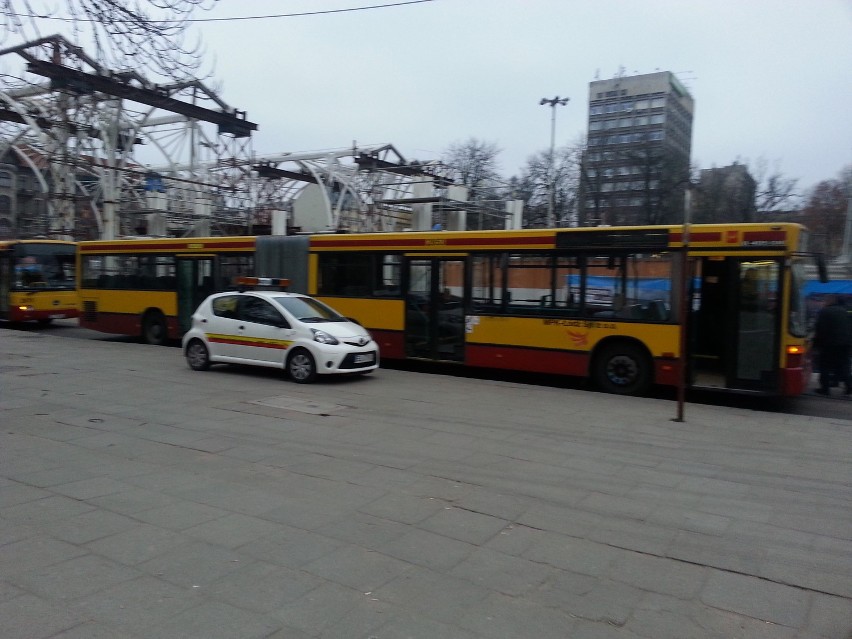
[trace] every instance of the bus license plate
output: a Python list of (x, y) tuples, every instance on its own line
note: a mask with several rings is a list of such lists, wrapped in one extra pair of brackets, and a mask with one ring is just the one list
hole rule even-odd
[(366, 354), (356, 354), (354, 357), (354, 363), (372, 363), (374, 360), (374, 356), (371, 352)]

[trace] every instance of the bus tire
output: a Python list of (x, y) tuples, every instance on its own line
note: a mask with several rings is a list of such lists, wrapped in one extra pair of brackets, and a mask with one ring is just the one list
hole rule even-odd
[(207, 371), (210, 367), (209, 352), (205, 344), (200, 339), (193, 339), (188, 344), (185, 351), (185, 356), (187, 363), (191, 369), (198, 371)]
[(625, 341), (618, 341), (604, 345), (600, 352), (595, 357), (593, 367), (593, 378), (598, 387), (609, 393), (625, 395), (640, 395), (645, 393), (650, 387), (652, 380), (652, 367), (651, 360), (646, 351), (638, 345)]
[(317, 369), (315, 361), (312, 355), (305, 348), (298, 348), (291, 353), (288, 358), (286, 368), (290, 377), (294, 382), (306, 384), (314, 382), (317, 377)]
[(168, 332), (165, 318), (161, 312), (157, 311), (149, 311), (144, 315), (142, 323), (142, 338), (144, 342), (153, 345), (163, 345), (167, 343), (168, 337)]

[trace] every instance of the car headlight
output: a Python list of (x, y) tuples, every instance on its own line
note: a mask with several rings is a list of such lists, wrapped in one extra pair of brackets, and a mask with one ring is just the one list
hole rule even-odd
[(313, 333), (313, 337), (314, 341), (324, 344), (328, 344), (335, 345), (340, 343), (336, 338), (324, 331), (319, 329), (310, 329)]

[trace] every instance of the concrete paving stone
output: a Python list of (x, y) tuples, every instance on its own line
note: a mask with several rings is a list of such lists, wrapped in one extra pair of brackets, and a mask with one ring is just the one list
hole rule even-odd
[(277, 620), (252, 612), (245, 611), (220, 602), (204, 602), (197, 606), (180, 612), (161, 623), (147, 628), (146, 635), (149, 639), (232, 639), (264, 639), (281, 627)]
[(0, 547), (0, 574), (7, 578), (63, 562), (88, 553), (87, 549), (46, 536), (42, 535), (30, 537), (4, 545)]
[(516, 523), (536, 529), (559, 533), (576, 537), (584, 537), (602, 524), (606, 519), (602, 514), (587, 512), (573, 508), (568, 505), (556, 504), (535, 500), (531, 507), (517, 519)]
[(507, 520), (454, 507), (445, 507), (444, 509), (417, 524), (418, 528), (477, 545), (485, 543), (489, 539), (495, 536), (509, 524)]
[(678, 531), (669, 545), (665, 554), (670, 558), (724, 570), (749, 574), (756, 574), (764, 561), (766, 552), (764, 548), (751, 542), (745, 542), (735, 539), (686, 531)]
[(307, 574), (302, 571), (287, 568), (277, 565), (249, 561), (242, 561), (236, 570), (215, 580), (204, 587), (202, 594), (206, 597), (225, 602), (238, 608), (261, 613), (272, 612), (302, 597), (306, 594), (326, 583), (323, 579)]
[(553, 533), (547, 533), (537, 539), (536, 543), (523, 553), (522, 558), (543, 563), (561, 569), (592, 576), (602, 576), (608, 574), (612, 564), (616, 563), (628, 555), (629, 551), (624, 550), (587, 540)]
[(627, 584), (643, 590), (672, 596), (683, 599), (691, 599), (701, 590), (707, 577), (708, 569), (696, 565), (640, 553), (627, 553), (620, 556), (619, 560), (611, 565), (607, 577), (615, 581)]
[(486, 639), (482, 636), (452, 625), (446, 624), (417, 612), (403, 611), (396, 614), (384, 624), (372, 632), (370, 636), (376, 639), (433, 639), (443, 638), (462, 639)]
[(403, 536), (407, 532), (408, 527), (398, 522), (367, 514), (357, 512), (345, 518), (316, 529), (316, 532), (326, 536), (374, 550), (380, 550), (387, 544)]
[(806, 629), (817, 636), (829, 639), (838, 638), (847, 639), (852, 636), (852, 599), (845, 597), (838, 597), (814, 593), (812, 603), (808, 615)]
[[(827, 518), (821, 515), (826, 511), (815, 510), (811, 512), (774, 513), (767, 521), (772, 524), (785, 527), (804, 532), (808, 532), (818, 535), (840, 538), (849, 538), (849, 532), (852, 528), (852, 517), (846, 516)], [(840, 512), (844, 513), (849, 511), (847, 503)]]
[(234, 549), (275, 532), (278, 528), (277, 524), (260, 518), (239, 514), (229, 514), (222, 517), (204, 522), (182, 530), (183, 534), (191, 538), (198, 539), (227, 548)]
[(712, 494), (708, 487), (697, 508), (699, 511), (728, 517), (734, 520), (745, 520), (764, 523), (769, 521), (774, 513), (774, 506), (769, 503), (751, 499)]
[(532, 600), (541, 605), (560, 610), (574, 617), (596, 622), (603, 622), (618, 626), (623, 626), (646, 594), (642, 589), (600, 577), (592, 581), (587, 576), (579, 575), (570, 571), (559, 571), (551, 574), (550, 578), (538, 590)]
[(349, 609), (345, 617), (324, 628), (320, 636), (324, 639), (347, 639), (376, 637), (376, 633), (380, 627), (386, 624), (388, 620), (394, 618), (400, 611), (387, 602), (381, 601), (370, 595), (365, 595), (364, 597), (356, 601), (355, 605)]
[(3, 520), (15, 524), (32, 525), (36, 526), (71, 517), (94, 510), (94, 506), (81, 501), (58, 495), (51, 494), (51, 496), (22, 503), (4, 508), (2, 512)]
[(86, 501), (91, 505), (124, 515), (133, 516), (137, 513), (154, 508), (158, 508), (177, 503), (177, 499), (162, 492), (133, 487), (129, 485), (128, 490), (92, 498)]
[[(91, 478), (101, 476), (105, 473), (93, 469), (87, 465), (73, 465), (67, 464), (63, 466), (40, 471), (27, 473), (15, 477), (23, 484), (33, 487), (47, 488), (53, 486)], [(3, 489), (0, 487), (0, 507), (3, 507)]]
[(713, 570), (709, 574), (699, 599), (707, 605), (751, 617), (763, 621), (795, 628), (803, 626), (807, 616), (811, 594), (803, 590), (750, 576)]
[(466, 493), (473, 490), (474, 486), (461, 482), (443, 478), (424, 475), (421, 479), (410, 485), (405, 488), (405, 492), (411, 494), (424, 497), (430, 497), (450, 502), (460, 499)]
[(253, 540), (237, 549), (240, 553), (254, 558), (260, 561), (293, 568), (299, 568), (331, 553), (344, 545), (343, 542), (301, 529), (289, 527), (281, 524), (275, 534)]
[(100, 554), (126, 565), (135, 566), (167, 552), (173, 552), (182, 546), (186, 546), (194, 542), (193, 538), (179, 533), (146, 524), (139, 524), (135, 528), (87, 543), (85, 547), (92, 552)]
[(407, 571), (372, 593), (378, 600), (390, 602), (399, 608), (413, 611), (443, 623), (455, 625), (459, 618), (472, 606), (486, 599), (493, 591), (464, 579), (460, 579), (447, 574), (423, 568), (414, 568)]
[(137, 570), (123, 565), (106, 558), (88, 554), (21, 573), (9, 578), (13, 583), (33, 594), (49, 599), (58, 600), (79, 598), (126, 581), (138, 578), (142, 574)]
[(499, 533), (480, 547), (491, 549), (501, 553), (516, 556), (521, 556), (550, 533), (537, 529), (517, 524), (510, 524)]
[(181, 545), (173, 551), (160, 554), (152, 559), (136, 565), (135, 568), (148, 574), (186, 588), (204, 588), (212, 582), (240, 569), (244, 558), (240, 554), (220, 546), (199, 542)]
[(600, 527), (591, 530), (587, 536), (589, 540), (617, 548), (659, 556), (667, 555), (671, 544), (678, 534), (677, 530), (663, 526), (646, 523), (638, 523), (632, 520), (610, 518), (602, 523)]
[(418, 496), (395, 492), (390, 492), (358, 508), (360, 512), (406, 524), (414, 524), (427, 518), (444, 508), (445, 502), (436, 498)]
[[(577, 619), (572, 629), (571, 639), (651, 639), (651, 638), (635, 634), (627, 628), (614, 625), (608, 622), (594, 622), (582, 619)], [(658, 636), (654, 635), (652, 639), (673, 639), (662, 635)], [(683, 635), (683, 637), (678, 636), (678, 639), (689, 639), (688, 635)]]
[(412, 484), (421, 478), (417, 475), (411, 473), (399, 468), (382, 465), (374, 465), (373, 460), (365, 459), (359, 455), (359, 461), (370, 464), (371, 468), (364, 473), (360, 474), (355, 480), (359, 485), (366, 486), (371, 486), (388, 490), (396, 490), (403, 489)]
[(317, 500), (303, 499), (286, 499), (283, 506), (263, 512), (262, 517), (267, 520), (306, 530), (316, 530), (349, 516), (352, 512), (348, 510), (339, 510)]
[(38, 484), (28, 485), (20, 481), (9, 481), (0, 487), (0, 508), (5, 509), (11, 506), (31, 502), (53, 496), (54, 493), (38, 487)]
[(179, 499), (203, 504), (231, 512), (254, 516), (286, 503), (286, 497), (269, 490), (260, 490), (247, 486), (236, 485), (230, 482), (218, 481), (211, 481), (204, 485), (197, 487), (169, 491), (170, 495)]
[(704, 605), (696, 600), (690, 602), (663, 595), (649, 593), (647, 597), (641, 602), (625, 627), (643, 637), (656, 639), (802, 639), (795, 629), (733, 612)]
[(462, 578), (505, 595), (522, 596), (536, 589), (548, 579), (555, 571), (553, 567), (543, 563), (511, 555), (504, 554), (488, 548), (478, 548), (449, 571), (451, 575)]
[(514, 521), (521, 517), (530, 507), (530, 502), (528, 498), (491, 490), (480, 487), (475, 487), (458, 499), (454, 504), (463, 509), (500, 518), (510, 521)]
[(203, 504), (188, 502), (180, 502), (158, 508), (154, 508), (136, 513), (134, 519), (148, 523), (155, 526), (176, 531), (181, 531), (232, 514), (228, 511)]
[(365, 599), (372, 599), (373, 595), (330, 582), (326, 582), (319, 587), (310, 591), (295, 601), (286, 604), (270, 614), (281, 623), (313, 637), (323, 637), (325, 631), (348, 618), (349, 613), (362, 604)]
[(309, 634), (301, 630), (291, 627), (285, 625), (281, 625), (278, 630), (267, 637), (266, 639), (316, 639), (317, 635), (313, 634)]
[(780, 549), (768, 551), (765, 559), (757, 572), (758, 576), (783, 583), (787, 583), (825, 593), (852, 598), (852, 556), (825, 555), (815, 552), (810, 553), (795, 549), (786, 550)]
[(7, 601), (24, 594), (24, 591), (5, 580), (0, 580), (0, 602)]
[(374, 591), (407, 570), (411, 564), (378, 552), (347, 544), (322, 557), (302, 566), (302, 570), (332, 582), (352, 588), (362, 592)]
[(56, 602), (46, 600), (29, 594), (25, 594), (0, 603), (0, 629), (3, 639), (51, 639), (64, 630), (70, 629), (86, 621), (85, 615), (80, 611), (70, 610)]
[(612, 516), (642, 521), (646, 520), (655, 508), (655, 503), (647, 502), (634, 497), (625, 497), (594, 492), (588, 495), (578, 502), (577, 506), (582, 509), (608, 516)]
[(143, 576), (133, 580), (124, 582), (76, 600), (71, 607), (72, 611), (85, 616), (86, 620), (110, 624), (125, 632), (136, 633), (143, 637), (150, 637), (149, 630), (151, 626), (169, 618), (180, 612), (198, 606), (203, 602), (196, 589), (186, 589), (157, 578), (149, 576)]
[(133, 487), (123, 482), (107, 477), (92, 477), (94, 478), (84, 479), (63, 484), (52, 486), (51, 490), (57, 493), (62, 494), (75, 499), (86, 500), (127, 491), (133, 488)]
[(144, 636), (132, 633), (128, 630), (123, 630), (106, 623), (86, 621), (74, 627), (59, 633), (51, 637), (51, 639), (145, 639)]
[(449, 570), (465, 559), (476, 549), (474, 545), (431, 532), (410, 528), (401, 536), (381, 546), (378, 550), (385, 554), (407, 562), (435, 570)]
[(728, 517), (702, 512), (688, 508), (666, 505), (660, 508), (656, 508), (645, 520), (657, 526), (671, 528), (675, 530), (682, 530), (696, 532), (711, 535), (724, 535), (732, 525), (732, 520)]
[(520, 637), (534, 637), (538, 639), (564, 639), (571, 636), (577, 621), (564, 611), (538, 605), (532, 602), (503, 595), (495, 594), (478, 603), (472, 603), (457, 622), (464, 629), (492, 639), (516, 639)]

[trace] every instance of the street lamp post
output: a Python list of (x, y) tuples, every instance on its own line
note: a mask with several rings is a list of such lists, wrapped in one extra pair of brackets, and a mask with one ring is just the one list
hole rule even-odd
[(552, 99), (542, 98), (539, 105), (548, 105), (552, 108), (551, 123), (551, 138), (548, 173), (547, 177), (548, 187), (548, 224), (551, 228), (556, 226), (554, 216), (554, 192), (553, 175), (554, 165), (555, 135), (556, 105), (565, 105), (569, 102), (570, 98), (560, 98), (557, 96)]

